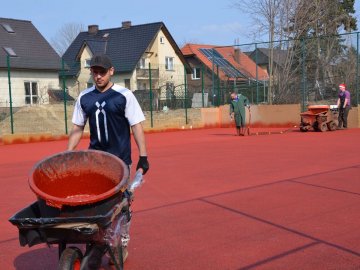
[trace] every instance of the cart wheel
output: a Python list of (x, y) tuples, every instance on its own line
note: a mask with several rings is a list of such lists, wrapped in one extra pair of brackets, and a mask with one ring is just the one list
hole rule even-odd
[(320, 131), (323, 132), (327, 131), (328, 129), (328, 127), (326, 123), (324, 122), (320, 124), (319, 127)]
[(61, 255), (59, 262), (58, 270), (80, 270), (81, 263), (83, 256), (81, 250), (75, 247), (69, 247), (64, 250)]
[(308, 130), (306, 127), (302, 126), (300, 128), (301, 133), (302, 132), (307, 132)]
[(320, 131), (320, 126), (318, 122), (317, 121), (313, 123), (313, 127), (314, 131)]
[(333, 131), (337, 129), (337, 126), (335, 122), (332, 121), (328, 123), (328, 129), (331, 131)]

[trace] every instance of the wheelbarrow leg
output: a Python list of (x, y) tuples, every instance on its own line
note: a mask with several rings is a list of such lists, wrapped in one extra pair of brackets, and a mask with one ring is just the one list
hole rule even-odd
[(58, 245), (58, 252), (59, 260), (63, 252), (66, 248), (66, 243), (64, 242), (60, 242)]
[(96, 244), (87, 244), (86, 246), (86, 250), (85, 255), (82, 261), (80, 270), (93, 270), (98, 269), (100, 268), (103, 255), (106, 253), (107, 247), (107, 246), (102, 244), (98, 245)]
[[(112, 261), (113, 261), (114, 265), (117, 270), (123, 270), (123, 252), (121, 244), (119, 247), (114, 247), (119, 250), (117, 251), (119, 252), (114, 253), (113, 248), (112, 248), (109, 246), (107, 246), (107, 252), (108, 252), (110, 256)], [(117, 260), (115, 256), (118, 256), (118, 258)]]

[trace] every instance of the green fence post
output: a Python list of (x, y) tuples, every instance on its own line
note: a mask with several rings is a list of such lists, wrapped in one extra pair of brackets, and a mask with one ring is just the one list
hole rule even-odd
[(150, 92), (150, 113), (151, 119), (150, 117), (151, 121), (151, 128), (153, 128), (153, 108), (152, 104), (153, 98), (152, 88), (152, 84), (151, 67), (151, 63), (149, 63), (149, 76)]
[(306, 56), (305, 43), (305, 39), (301, 39), (301, 43), (302, 57), (302, 92), (303, 96), (302, 101), (302, 111), (303, 113), (306, 109), (305, 110), (306, 98), (306, 68), (305, 61)]
[(201, 72), (202, 86), (202, 105), (203, 109), (205, 107), (204, 98), (204, 64), (202, 64)]
[(215, 106), (215, 65), (214, 52), (214, 48), (212, 48), (212, 106)]
[(185, 112), (186, 124), (188, 124), (187, 106), (187, 77), (186, 68), (184, 65), (184, 77), (185, 93)]
[(356, 56), (356, 103), (358, 106), (359, 102), (359, 32), (357, 32), (357, 44), (356, 53), (357, 51)]
[(217, 84), (216, 99), (216, 106), (219, 106), (220, 104), (219, 96), (220, 88), (220, 82), (219, 71), (219, 67), (217, 64), (216, 76), (217, 74)]
[(255, 43), (255, 56), (256, 72), (256, 104), (260, 103), (259, 102), (259, 87), (258, 70), (258, 56), (257, 47), (257, 43)]
[(65, 68), (64, 61), (62, 58), (62, 79), (63, 89), (64, 105), (64, 112), (65, 128), (65, 132), (66, 136), (68, 134), (67, 117), (67, 110), (66, 93), (66, 85), (65, 72)]
[(10, 57), (11, 56), (7, 55), (7, 66), (8, 76), (9, 94), (9, 98), (10, 112), (11, 130), (11, 134), (14, 134), (13, 115), (12, 104), (12, 93), (11, 84), (10, 67)]

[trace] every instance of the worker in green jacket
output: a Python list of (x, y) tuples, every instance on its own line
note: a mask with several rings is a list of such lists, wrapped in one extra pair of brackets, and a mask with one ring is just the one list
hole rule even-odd
[(237, 94), (236, 92), (232, 92), (231, 94), (230, 113), (231, 120), (235, 120), (236, 128), (236, 132), (237, 136), (244, 136), (245, 132), (246, 125), (245, 121), (246, 119), (245, 106), (249, 108), (250, 108), (250, 105), (248, 100), (247, 97), (241, 94)]

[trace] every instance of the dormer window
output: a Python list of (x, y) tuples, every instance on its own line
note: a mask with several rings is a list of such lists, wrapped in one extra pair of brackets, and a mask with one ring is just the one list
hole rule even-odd
[(2, 48), (6, 51), (7, 55), (9, 55), (11, 57), (16, 57), (17, 55), (14, 50), (10, 47), (4, 47)]
[(9, 24), (5, 23), (1, 23), (2, 27), (9, 33), (15, 33), (15, 32)]

